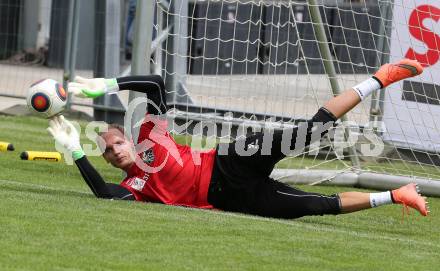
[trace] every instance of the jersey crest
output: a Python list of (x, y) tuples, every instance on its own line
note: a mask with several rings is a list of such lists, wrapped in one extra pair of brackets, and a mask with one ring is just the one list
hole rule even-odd
[(145, 163), (150, 164), (154, 162), (155, 157), (152, 149), (149, 149), (145, 151), (142, 154), (142, 159)]

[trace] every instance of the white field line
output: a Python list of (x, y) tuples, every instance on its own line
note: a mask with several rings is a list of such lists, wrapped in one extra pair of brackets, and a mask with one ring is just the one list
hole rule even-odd
[[(234, 217), (243, 219), (281, 224), (314, 231), (334, 233), (345, 234), (356, 237), (373, 240), (398, 241), (404, 243), (435, 247), (440, 249), (440, 245), (432, 242), (424, 241), (420, 241), (412, 239), (399, 237), (394, 237), (374, 234), (366, 232), (361, 232), (342, 229), (338, 229), (327, 226), (323, 226), (318, 224), (310, 225), (296, 221), (276, 219), (254, 216), (236, 213), (217, 211), (214, 212), (210, 210), (204, 209), (191, 208), (175, 206), (176, 207), (195, 212), (203, 212), (218, 215)], [(74, 190), (70, 190), (58, 189), (42, 185), (32, 184), (15, 181), (5, 180), (0, 180), (0, 184), (6, 183), (21, 186), (30, 187), (54, 191), (65, 192), (73, 192), (86, 195), (91, 195), (90, 193)]]

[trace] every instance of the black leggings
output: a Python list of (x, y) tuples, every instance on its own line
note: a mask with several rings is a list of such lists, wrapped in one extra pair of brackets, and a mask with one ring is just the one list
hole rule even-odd
[(246, 213), (268, 217), (285, 218), (296, 218), (307, 215), (340, 214), (340, 201), (338, 195), (328, 196), (305, 192), (271, 179), (269, 176), (277, 162), (284, 158), (290, 152), (301, 151), (312, 143), (318, 140), (333, 126), (336, 119), (331, 113), (322, 107), (311, 120), (300, 124), (294, 128), (263, 133), (257, 133), (245, 138), (240, 139), (228, 144), (219, 144), (208, 194), (208, 201), (216, 208), (228, 211)]

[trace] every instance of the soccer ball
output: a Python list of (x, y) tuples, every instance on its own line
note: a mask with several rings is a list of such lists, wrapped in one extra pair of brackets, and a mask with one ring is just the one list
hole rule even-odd
[(54, 116), (58, 114), (64, 110), (67, 100), (67, 94), (62, 85), (56, 81), (51, 79), (44, 79), (39, 81), (32, 84), (28, 90), (27, 100), (27, 104), (30, 111), (40, 116), (45, 118), (49, 118)]

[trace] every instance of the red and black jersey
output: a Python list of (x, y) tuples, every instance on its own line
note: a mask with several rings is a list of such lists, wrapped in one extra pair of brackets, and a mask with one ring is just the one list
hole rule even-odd
[(208, 189), (210, 182), (216, 150), (202, 151), (196, 151), (187, 146), (178, 145), (167, 131), (167, 121), (161, 121), (159, 115), (164, 116), (167, 110), (165, 86), (161, 77), (157, 75), (148, 75), (146, 76), (132, 76), (117, 78), (119, 89), (127, 89), (139, 92), (146, 93), (150, 102), (147, 106), (148, 114), (140, 130), (140, 135), (138, 141), (136, 162), (128, 172), (128, 177), (124, 179), (120, 185), (105, 182), (101, 176), (89, 162), (86, 156), (75, 161), (85, 181), (95, 195), (101, 198), (107, 198), (153, 202), (202, 208), (213, 208), (207, 201)]
[(127, 177), (122, 181), (120, 185), (129, 190), (134, 196), (139, 201), (155, 202), (167, 204), (201, 208), (214, 208), (207, 202), (208, 187), (209, 187), (216, 150), (200, 151), (191, 149), (189, 146), (177, 144), (167, 130), (167, 121), (156, 116), (147, 114), (140, 129), (138, 144), (136, 148), (138, 152), (135, 163), (129, 171)]

